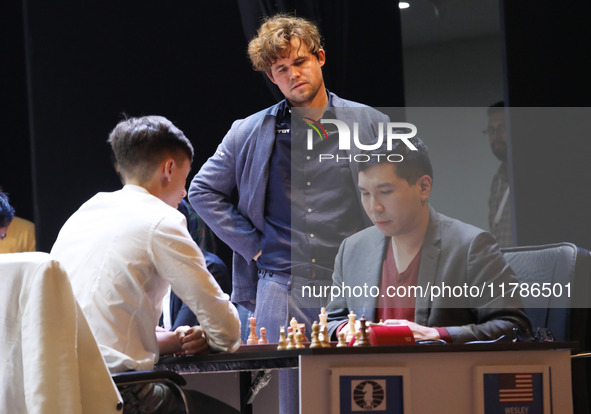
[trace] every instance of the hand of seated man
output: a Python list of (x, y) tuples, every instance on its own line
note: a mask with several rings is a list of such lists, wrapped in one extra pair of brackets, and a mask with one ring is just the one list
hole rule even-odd
[(206, 335), (200, 326), (195, 326), (191, 327), (187, 326), (179, 326), (174, 332), (181, 346), (182, 350), (174, 354), (177, 356), (204, 353), (208, 353), (210, 349), (206, 339)]

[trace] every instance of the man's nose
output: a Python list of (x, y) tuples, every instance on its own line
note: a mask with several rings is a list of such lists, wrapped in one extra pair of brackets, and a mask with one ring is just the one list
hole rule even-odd
[(290, 77), (291, 79), (295, 79), (299, 78), (301, 73), (299, 69), (300, 68), (294, 67), (292, 66), (290, 69)]
[(383, 206), (376, 198), (372, 198), (370, 206), (371, 211), (383, 212)]
[(183, 189), (182, 198), (185, 198), (187, 195), (187, 191), (184, 187)]

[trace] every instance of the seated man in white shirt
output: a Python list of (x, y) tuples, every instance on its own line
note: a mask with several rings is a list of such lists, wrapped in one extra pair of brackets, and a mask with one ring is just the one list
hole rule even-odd
[[(193, 147), (181, 131), (165, 118), (157, 116), (128, 119), (119, 123), (110, 134), (108, 141), (112, 147), (124, 186), (121, 190), (110, 193), (99, 193), (86, 202), (66, 222), (60, 232), (51, 252), (65, 267), (70, 277), (75, 295), (87, 318), (111, 372), (152, 369), (160, 354), (203, 353), (210, 350), (233, 352), (240, 346), (240, 325), (236, 309), (207, 270), (202, 252), (188, 233), (185, 218), (176, 208), (182, 198), (186, 195), (185, 184), (193, 156)], [(170, 286), (198, 317), (201, 326), (181, 327), (174, 332), (162, 331), (156, 332), (162, 300)], [(124, 400), (139, 399), (138, 404), (153, 410), (144, 412), (174, 412), (170, 390), (152, 386), (147, 390), (131, 390), (129, 396), (122, 392)], [(192, 393), (193, 401), (202, 412), (226, 413), (236, 411), (204, 395)]]

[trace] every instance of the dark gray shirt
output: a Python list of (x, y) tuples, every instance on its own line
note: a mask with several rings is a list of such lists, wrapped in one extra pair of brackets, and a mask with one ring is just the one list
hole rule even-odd
[[(265, 205), (265, 229), (262, 236), (262, 253), (257, 262), (258, 267), (269, 271), (289, 273), (305, 278), (330, 280), (338, 247), (344, 238), (364, 228), (362, 208), (359, 203), (346, 152), (338, 149), (338, 133), (335, 127), (324, 124), (329, 139), (315, 139), (313, 150), (308, 150), (306, 133), (308, 128), (304, 120), (291, 113), (289, 106), (285, 102), (279, 109), (276, 128), (276, 139), (270, 163)], [(319, 154), (334, 154), (336, 159), (319, 161)], [(328, 103), (329, 108), (322, 118), (336, 118)]]

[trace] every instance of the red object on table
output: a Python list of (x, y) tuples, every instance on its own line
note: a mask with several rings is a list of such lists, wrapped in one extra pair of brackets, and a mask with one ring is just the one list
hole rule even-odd
[(409, 327), (402, 325), (374, 325), (369, 328), (369, 342), (373, 345), (410, 345), (415, 343), (414, 337)]

